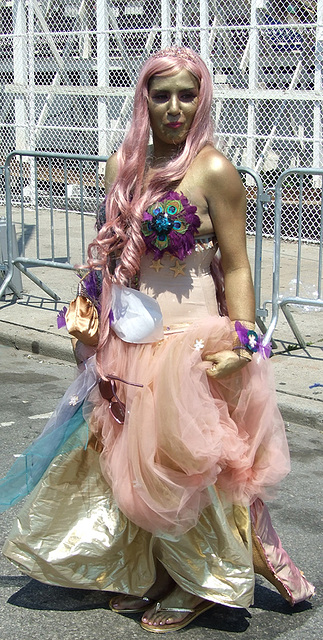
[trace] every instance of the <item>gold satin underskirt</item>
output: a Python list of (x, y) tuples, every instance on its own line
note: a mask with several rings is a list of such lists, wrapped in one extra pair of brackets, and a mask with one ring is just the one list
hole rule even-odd
[(183, 589), (209, 600), (230, 606), (247, 607), (253, 602), (254, 577), (249, 509), (229, 503), (223, 493), (211, 486), (212, 504), (203, 511), (196, 526), (176, 541), (154, 536), (140, 528), (125, 517), (118, 508), (100, 470), (99, 453), (90, 445), (86, 450), (78, 448), (67, 452), (63, 450), (54, 460), (39, 483), (26, 501), (4, 546), (3, 552), (21, 571), (42, 582), (65, 587), (106, 590), (142, 596), (155, 581), (155, 560), (159, 560), (173, 578)]

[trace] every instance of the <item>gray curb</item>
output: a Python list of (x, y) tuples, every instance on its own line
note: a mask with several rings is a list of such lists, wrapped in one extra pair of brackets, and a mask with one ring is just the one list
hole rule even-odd
[(323, 403), (318, 401), (314, 403), (317, 405), (313, 407), (313, 400), (299, 396), (286, 394), (285, 396), (277, 392), (277, 402), (286, 425), (289, 422), (298, 424), (302, 426), (314, 428), (323, 431)]
[(75, 363), (70, 337), (53, 333), (39, 329), (34, 329), (6, 321), (0, 321), (0, 344), (9, 346), (35, 354), (60, 359), (68, 362)]

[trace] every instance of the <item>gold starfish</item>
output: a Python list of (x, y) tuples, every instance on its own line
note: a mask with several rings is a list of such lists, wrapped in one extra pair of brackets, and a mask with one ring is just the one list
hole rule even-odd
[(185, 275), (185, 270), (186, 266), (185, 262), (180, 264), (179, 260), (177, 259), (174, 267), (170, 267), (170, 270), (174, 271), (174, 278), (178, 276), (179, 275)]
[(150, 264), (150, 268), (154, 269), (157, 273), (158, 272), (165, 267), (161, 264), (160, 259), (158, 260), (153, 260), (151, 266)]

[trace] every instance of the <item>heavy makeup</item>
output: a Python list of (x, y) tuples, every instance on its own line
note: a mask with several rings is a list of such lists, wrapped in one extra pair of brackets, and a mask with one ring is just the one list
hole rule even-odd
[(155, 157), (172, 157), (177, 150), (179, 145), (184, 142), (191, 126), (198, 106), (199, 96), (199, 81), (188, 70), (183, 69), (177, 73), (169, 76), (153, 76), (150, 81), (148, 95), (148, 108), (153, 136), (154, 150)]

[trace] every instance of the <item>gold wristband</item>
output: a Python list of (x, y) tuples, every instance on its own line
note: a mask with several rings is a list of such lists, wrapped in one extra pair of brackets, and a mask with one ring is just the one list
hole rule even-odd
[(244, 346), (240, 345), (236, 346), (233, 346), (232, 350), (237, 352), (239, 358), (243, 359), (249, 362), (252, 360), (252, 355)]
[[(251, 331), (255, 331), (255, 323), (250, 321), (241, 320), (235, 319), (237, 320), (231, 320), (231, 326), (234, 332), (233, 343), (233, 349), (236, 347), (241, 347), (245, 351), (247, 351), (244, 346), (245, 345), (242, 345), (240, 340), (236, 332), (235, 328), (235, 324), (236, 322), (240, 322), (247, 329)], [(249, 355), (250, 357), (250, 352)]]

